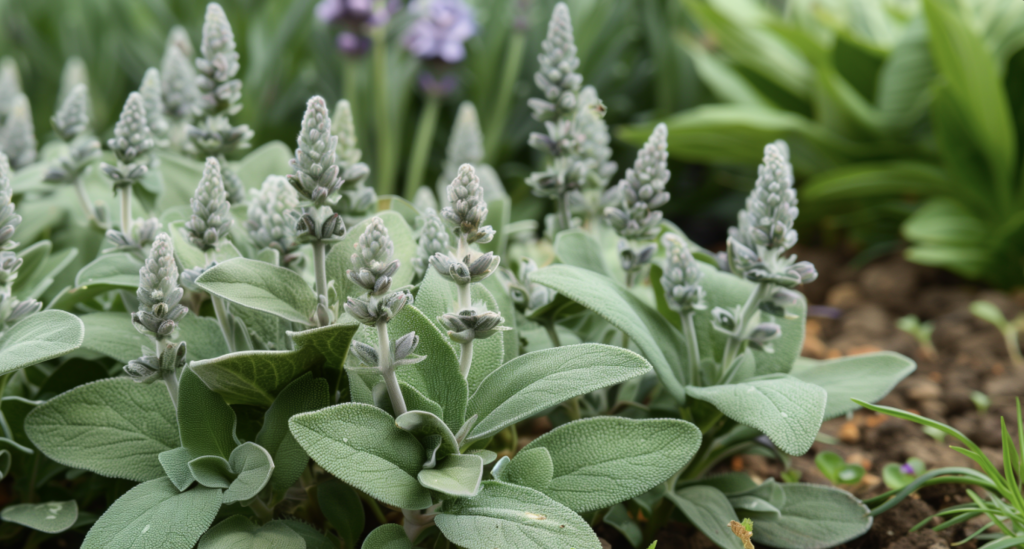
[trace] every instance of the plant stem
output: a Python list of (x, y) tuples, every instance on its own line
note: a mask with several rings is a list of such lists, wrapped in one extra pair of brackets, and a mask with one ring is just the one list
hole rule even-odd
[(554, 347), (560, 347), (561, 345), (560, 339), (557, 332), (555, 324), (553, 320), (548, 319), (544, 324), (548, 335), (551, 340)]
[(378, 368), (384, 379), (385, 383), (396, 417), (408, 412), (392, 361), (389, 336), (387, 329), (387, 323), (383, 321), (378, 321), (376, 325), (378, 334)]
[[(228, 311), (226, 305), (220, 297), (212, 294), (210, 294), (211, 301), (213, 305), (216, 317), (218, 321), (229, 352), (235, 352), (235, 344), (233, 334), (234, 332), (231, 325)], [(207, 266), (214, 262), (213, 251), (206, 251), (206, 258)]]
[(1021, 352), (1017, 329), (1015, 325), (1011, 323), (1003, 331), (1004, 338), (1011, 363), (1018, 372), (1024, 371), (1024, 356)]
[(424, 179), (431, 147), (436, 130), (441, 103), (440, 97), (433, 93), (428, 93), (418, 121), (409, 163), (406, 174), (405, 197), (411, 201), (415, 196), (417, 189), (421, 186)]
[(132, 190), (131, 185), (122, 185), (120, 189), (121, 209), (120, 213), (121, 231), (125, 236), (130, 238), (131, 220), (131, 212)]
[(526, 45), (526, 36), (523, 30), (514, 29), (512, 36), (509, 40), (504, 61), (504, 69), (501, 76), (499, 89), (485, 137), (486, 149), (486, 157), (490, 163), (494, 164), (500, 146), (503, 141), (505, 128), (507, 123), (512, 100), (521, 67)]
[(722, 373), (719, 384), (727, 383), (734, 373), (733, 364), (739, 353), (744, 341), (743, 337), (747, 330), (750, 321), (758, 310), (758, 305), (770, 288), (770, 284), (762, 282), (758, 284), (756, 288), (749, 296), (741, 310), (737, 322), (735, 335), (729, 337), (723, 355), (721, 366)]
[(470, 342), (461, 344), (460, 368), (460, 372), (464, 378), (467, 378), (471, 368), (473, 356), (473, 343), (471, 340)]
[(168, 372), (164, 372), (163, 377), (175, 409), (177, 410), (178, 406), (178, 380), (175, 372), (172, 371)]
[(391, 137), (391, 123), (387, 101), (389, 89), (387, 82), (387, 25), (382, 25), (372, 30), (372, 55), (374, 88), (377, 94), (374, 98), (376, 122), (377, 152), (377, 191), (379, 195), (387, 195), (394, 194), (394, 144)]
[[(320, 240), (313, 241), (313, 245), (316, 286), (318, 296), (327, 296), (327, 281), (325, 260), (326, 254), (326, 243)], [(318, 325), (322, 327), (328, 325), (330, 321), (327, 315), (327, 311), (317, 307), (317, 317)]]
[(404, 520), (403, 526), (407, 536), (410, 541), (415, 541), (422, 532), (433, 524), (435, 514), (429, 512), (429, 509), (424, 511), (402, 509)]
[(689, 363), (687, 374), (686, 384), (700, 386), (700, 362), (699, 345), (695, 328), (693, 311), (680, 315), (682, 329), (687, 349), (687, 355)]
[(376, 500), (363, 492), (357, 490), (359, 497), (370, 507), (371, 511), (380, 524), (387, 524), (387, 519)]
[(101, 226), (100, 222), (96, 215), (95, 209), (89, 197), (83, 181), (81, 177), (76, 177), (74, 183), (76, 193), (82, 207), (88, 219), (96, 225)]
[(273, 511), (257, 496), (248, 502), (248, 505), (252, 510), (259, 520), (265, 523), (271, 521), (273, 518)]
[(571, 215), (569, 211), (568, 202), (567, 198), (565, 194), (560, 194), (555, 200), (555, 205), (559, 228), (559, 231), (568, 230), (571, 226)]

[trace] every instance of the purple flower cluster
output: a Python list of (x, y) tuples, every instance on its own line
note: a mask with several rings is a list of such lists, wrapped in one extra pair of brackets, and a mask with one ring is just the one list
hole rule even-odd
[(455, 64), (464, 60), (466, 56), (465, 42), (476, 34), (477, 28), (471, 9), (463, 0), (414, 0), (409, 6), (409, 11), (418, 18), (407, 28), (403, 38), (403, 44), (410, 53), (423, 60)]
[(388, 0), (381, 5), (374, 0), (321, 0), (315, 7), (315, 17), (328, 24), (343, 26), (347, 29), (338, 33), (336, 40), (337, 47), (343, 52), (353, 55), (360, 55), (369, 49), (371, 42), (367, 35), (367, 28), (386, 24), (395, 13), (401, 9), (401, 0)]

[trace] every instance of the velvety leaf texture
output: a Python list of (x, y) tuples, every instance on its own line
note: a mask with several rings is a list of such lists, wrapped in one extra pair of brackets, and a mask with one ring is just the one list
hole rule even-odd
[[(137, 331), (132, 325), (130, 315), (119, 312), (98, 312), (84, 315), (79, 318), (84, 325), (84, 339), (82, 345), (83, 349), (99, 353), (123, 363), (139, 358), (143, 347), (149, 348), (153, 345), (147, 336)], [(189, 353), (191, 356), (192, 346), (189, 341)]]
[(782, 549), (822, 549), (835, 546), (860, 536), (870, 529), (872, 521), (869, 509), (855, 497), (844, 490), (823, 485), (801, 484), (782, 484), (782, 488), (786, 495), (785, 503), (780, 509), (782, 517), (774, 521), (766, 520), (758, 521), (754, 530), (754, 542)]
[(180, 377), (179, 402), (177, 414), (181, 443), (189, 451), (193, 458), (204, 456), (218, 456), (227, 459), (238, 444), (238, 440), (235, 434), (236, 420), (235, 413), (221, 397), (209, 389), (190, 367), (186, 367)]
[(346, 547), (357, 547), (357, 541), (364, 529), (365, 523), (365, 513), (362, 502), (359, 496), (351, 487), (337, 480), (328, 480), (317, 485), (317, 501), (322, 513), (344, 542)]
[(422, 486), (449, 496), (468, 498), (475, 496), (479, 492), (483, 471), (483, 460), (480, 456), (468, 454), (466, 455), (453, 455), (446, 457), (435, 469), (422, 469), (418, 475), (418, 479)]
[(329, 389), (326, 381), (322, 379), (314, 379), (311, 374), (305, 374), (286, 387), (266, 412), (263, 425), (256, 437), (256, 442), (268, 451), (273, 458), (274, 469), (271, 483), (275, 490), (285, 490), (300, 477), (308, 462), (308, 457), (289, 430), (288, 421), (294, 415), (326, 407), (330, 404)]
[(81, 346), (84, 338), (84, 326), (78, 318), (66, 312), (53, 310), (35, 313), (18, 322), (4, 332), (0, 339), (0, 374), (4, 374), (67, 354)]
[(742, 549), (742, 544), (729, 529), (728, 524), (731, 520), (738, 520), (737, 516), (729, 501), (722, 492), (710, 486), (697, 485), (681, 489), (674, 493), (670, 493), (666, 496), (692, 524), (720, 547), (726, 549)]
[[(652, 419), (638, 420), (614, 417), (597, 417), (568, 423), (544, 434), (528, 444), (519, 454), (525, 454), (535, 449), (546, 448), (553, 465), (552, 478), (545, 488), (539, 489), (553, 499), (577, 512), (584, 512), (603, 508), (636, 497), (663, 482), (686, 465), (701, 446), (701, 433), (697, 427), (686, 421), (671, 419)], [(510, 470), (519, 458), (518, 454), (509, 465)]]
[(75, 500), (57, 501), (35, 504), (28, 503), (9, 505), (5, 506), (0, 513), (0, 517), (3, 521), (19, 524), (38, 531), (50, 534), (60, 533), (72, 527), (78, 518), (78, 506)]
[(273, 521), (262, 526), (257, 526), (244, 516), (234, 515), (220, 522), (204, 534), (199, 542), (198, 549), (305, 549), (306, 545), (304, 538), (280, 521)]
[(855, 398), (869, 402), (876, 402), (888, 394), (898, 382), (912, 373), (916, 368), (915, 362), (906, 356), (892, 352), (881, 352), (853, 356), (818, 362), (807, 368), (794, 369), (792, 373), (793, 377), (824, 388), (828, 395), (824, 419), (838, 417), (860, 407), (850, 400)]
[[(353, 268), (350, 258), (355, 251), (355, 245), (369, 223), (368, 219), (348, 229), (347, 233), (340, 242), (333, 244), (326, 258), (327, 275), (329, 280), (333, 280), (335, 289), (342, 303), (349, 296), (366, 292), (350, 281), (346, 275), (346, 271)], [(401, 215), (393, 211), (381, 211), (375, 215), (382, 219), (391, 239), (394, 244), (394, 258), (400, 261), (399, 269), (392, 277), (392, 287), (397, 288), (410, 284), (415, 274), (415, 268), (412, 260), (416, 253), (416, 242), (411, 228)]]
[(25, 419), (25, 430), (32, 442), (50, 459), (67, 466), (88, 470), (104, 476), (141, 482), (165, 476), (158, 455), (179, 446), (178, 431), (174, 408), (163, 382), (139, 384), (127, 378), (113, 378), (83, 385), (57, 396), (33, 410)]
[(371, 532), (363, 542), (362, 549), (414, 549), (413, 544), (409, 540), (402, 526), (394, 523), (379, 526)]
[(195, 281), (202, 288), (229, 301), (254, 309), (273, 314), (294, 322), (310, 325), (317, 306), (316, 294), (302, 276), (289, 269), (272, 265), (261, 261), (243, 258), (237, 258), (220, 263), (204, 273)]

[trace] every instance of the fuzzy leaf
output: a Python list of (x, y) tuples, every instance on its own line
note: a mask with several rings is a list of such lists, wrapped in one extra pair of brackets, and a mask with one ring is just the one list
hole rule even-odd
[[(149, 338), (134, 328), (129, 314), (118, 312), (98, 312), (82, 315), (80, 319), (84, 326), (84, 337), (82, 345), (82, 349), (99, 353), (123, 363), (139, 358), (143, 347), (149, 348), (153, 345)], [(191, 355), (191, 344), (189, 350)]]
[(78, 506), (75, 500), (34, 504), (28, 503), (8, 505), (0, 511), (0, 517), (3, 521), (15, 523), (48, 534), (56, 534), (64, 531), (72, 527), (78, 519)]
[(315, 367), (340, 368), (347, 354), (349, 344), (358, 327), (354, 324), (335, 324), (325, 327), (289, 333), (294, 343), (294, 349), (286, 351), (248, 351), (233, 353), (214, 358), (192, 362), (190, 368), (212, 389), (223, 396), (230, 404), (272, 405), (275, 395), (297, 377)]
[[(193, 314), (187, 314), (178, 323), (178, 331), (176, 339), (187, 343), (187, 351), (188, 357), (192, 362), (215, 358), (228, 354), (227, 345), (220, 330), (219, 322), (214, 318), (198, 316)], [(232, 308), (232, 313), (237, 312)]]
[(565, 265), (553, 265), (537, 271), (531, 275), (531, 281), (547, 286), (596, 313), (617, 328), (629, 335), (650, 362), (668, 391), (680, 402), (685, 402), (685, 381), (676, 372), (686, 372), (686, 353), (681, 333), (667, 322), (659, 313), (605, 276), (577, 267)]
[(208, 455), (196, 458), (190, 461), (188, 465), (191, 474), (201, 486), (212, 488), (225, 489), (230, 486), (234, 477), (228, 460), (220, 456)]
[(81, 321), (73, 315), (62, 311), (43, 311), (31, 315), (18, 322), (0, 335), (0, 375), (5, 374), (67, 354), (81, 346), (84, 338), (84, 327)]
[(185, 491), (196, 480), (190, 469), (189, 464), (191, 457), (187, 449), (183, 447), (179, 447), (160, 453), (158, 458), (167, 476), (179, 491)]
[(447, 539), (459, 546), (468, 549), (563, 549), (600, 549), (602, 545), (588, 524), (580, 516), (536, 490), (497, 481), (485, 481), (479, 494), (472, 498), (449, 500), (435, 519), (435, 523)]
[(693, 525), (720, 547), (726, 549), (742, 549), (742, 543), (731, 531), (728, 526), (730, 520), (738, 520), (736, 513), (724, 494), (711, 486), (697, 485), (681, 489), (676, 492), (666, 494), (667, 499), (672, 502)]
[(785, 504), (780, 507), (781, 518), (774, 520), (758, 520), (754, 529), (754, 540), (758, 545), (763, 544), (782, 549), (814, 549), (833, 547), (860, 536), (869, 530), (872, 524), (870, 510), (854, 496), (847, 492), (830, 486), (806, 484), (782, 484), (781, 488), (786, 494)]
[(174, 408), (163, 382), (140, 384), (123, 377), (88, 383), (57, 396), (31, 411), (25, 419), (25, 430), (31, 440), (47, 457), (66, 466), (87, 470), (107, 477), (122, 478), (139, 482), (161, 477), (165, 474), (158, 458), (159, 454), (180, 446)]
[[(507, 361), (519, 355), (519, 347), (520, 343), (517, 322), (517, 312), (511, 299), (500, 278), (496, 276), (489, 276), (481, 282), (482, 286), (488, 290), (498, 306), (498, 310), (505, 320), (505, 325), (514, 328), (500, 333), (503, 340), (503, 360)], [(473, 375), (471, 370), (471, 380)]]
[(651, 369), (649, 363), (637, 354), (622, 348), (599, 344), (581, 344), (548, 349), (522, 355), (506, 363), (487, 377), (470, 399), (467, 408), (467, 415), (478, 415), (480, 419), (471, 432), (467, 440), (475, 440), (490, 436), (510, 425), (569, 399), (640, 375)]
[(199, 541), (198, 549), (305, 549), (306, 544), (303, 538), (281, 521), (272, 521), (262, 526), (256, 526), (247, 518), (241, 515), (234, 515), (222, 521), (205, 533)]
[(584, 231), (577, 229), (559, 232), (555, 239), (555, 255), (561, 263), (585, 269), (604, 276), (610, 276), (604, 261), (603, 252), (599, 243)]
[(336, 543), (312, 526), (299, 520), (291, 519), (280, 519), (272, 521), (267, 524), (281, 524), (287, 527), (302, 537), (305, 543), (305, 549), (337, 549)]
[(362, 549), (415, 549), (412, 543), (408, 538), (403, 527), (400, 525), (391, 523), (382, 525), (373, 530), (364, 541), (362, 545)]
[(346, 547), (357, 547), (357, 541), (364, 530), (365, 522), (365, 511), (361, 500), (357, 493), (349, 486), (339, 481), (332, 479), (317, 485), (316, 491), (318, 504), (322, 513), (344, 542)]
[(274, 468), (270, 483), (275, 491), (284, 491), (298, 480), (308, 463), (309, 458), (289, 430), (288, 421), (294, 415), (324, 408), (330, 405), (329, 390), (326, 380), (319, 378), (313, 378), (311, 374), (307, 373), (287, 386), (275, 400), (264, 416), (263, 426), (257, 435), (255, 441), (269, 452), (273, 459)]
[(535, 489), (550, 496), (546, 489), (551, 482), (554, 472), (554, 465), (550, 453), (542, 445), (534, 448), (520, 450), (516, 455), (500, 472), (500, 480), (510, 483)]
[(261, 261), (243, 258), (236, 258), (218, 264), (204, 273), (196, 280), (196, 284), (205, 290), (234, 303), (257, 310), (273, 314), (299, 324), (312, 325), (312, 318), (317, 308), (317, 296), (302, 276), (289, 269), (272, 265)]
[(827, 393), (827, 401), (824, 419), (836, 418), (860, 407), (850, 399), (855, 398), (871, 402), (876, 402), (888, 394), (898, 382), (912, 373), (916, 368), (915, 362), (906, 356), (892, 352), (881, 352), (853, 356), (818, 362), (814, 361), (812, 366), (793, 371), (792, 376), (801, 380), (824, 388)]
[(180, 376), (179, 399), (177, 414), (181, 443), (194, 458), (205, 456), (218, 456), (227, 459), (239, 442), (235, 433), (237, 419), (234, 412), (220, 396), (209, 389), (190, 367), (186, 367)]
[[(332, 245), (326, 259), (327, 276), (329, 280), (333, 280), (340, 301), (344, 302), (346, 297), (366, 293), (363, 289), (351, 282), (346, 275), (346, 271), (353, 268), (351, 258), (358, 240), (369, 223), (369, 218), (348, 229), (347, 234), (338, 242)], [(411, 284), (415, 273), (415, 268), (412, 260), (416, 253), (416, 242), (411, 229), (408, 224), (400, 214), (393, 211), (380, 211), (375, 216), (381, 218), (394, 244), (394, 258), (400, 261), (399, 270), (392, 276), (392, 287), (397, 288)]]
[[(672, 419), (650, 419), (638, 420), (615, 417), (597, 417), (565, 424), (539, 437), (524, 447), (520, 454), (536, 449), (546, 449), (553, 464), (552, 479), (545, 488), (539, 489), (553, 499), (577, 512), (584, 512), (604, 508), (640, 495), (666, 480), (689, 462), (701, 445), (701, 432), (690, 422)], [(510, 468), (521, 458), (517, 455), (509, 464)]]
[(688, 394), (694, 398), (711, 403), (729, 418), (765, 433), (778, 448), (787, 454), (800, 456), (809, 450), (820, 428), (824, 415), (827, 393), (820, 387), (787, 375), (778, 374), (749, 379), (741, 383), (708, 387), (687, 387)]
[(237, 475), (223, 495), (223, 501), (225, 505), (253, 498), (265, 487), (270, 480), (275, 467), (271, 454), (264, 447), (252, 442), (247, 442), (240, 445), (232, 451), (229, 461), (232, 473)]
[(163, 549), (191, 549), (212, 523), (221, 505), (221, 490), (198, 486), (180, 493), (167, 478), (158, 478), (141, 484), (131, 489), (114, 502), (91, 528), (82, 545), (82, 549), (150, 549), (156, 547)]
[(422, 486), (449, 496), (467, 498), (473, 497), (479, 492), (483, 473), (483, 460), (481, 456), (468, 454), (466, 455), (450, 455), (441, 462), (437, 468), (421, 470), (418, 475), (418, 480)]
[(311, 457), (328, 472), (350, 485), (390, 505), (407, 509), (423, 509), (431, 505), (430, 493), (419, 485), (416, 476), (425, 460), (424, 450), (414, 436), (399, 429), (391, 416), (382, 410), (371, 405), (348, 403), (293, 416), (289, 423), (292, 434)]

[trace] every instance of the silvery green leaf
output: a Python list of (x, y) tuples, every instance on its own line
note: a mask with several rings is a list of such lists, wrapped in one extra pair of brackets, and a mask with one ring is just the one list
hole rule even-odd
[(507, 362), (484, 379), (469, 401), (466, 414), (479, 415), (480, 419), (471, 432), (468, 440), (477, 440), (494, 434), (508, 426), (574, 397), (636, 377), (650, 370), (650, 364), (637, 354), (622, 348), (599, 344), (581, 344), (548, 349), (526, 354)]
[(729, 502), (740, 515), (756, 520), (773, 520), (781, 517), (780, 510), (766, 500), (753, 496), (746, 495), (742, 496), (729, 497)]
[[(333, 244), (326, 258), (328, 280), (333, 280), (340, 301), (344, 302), (346, 297), (363, 295), (365, 291), (346, 277), (346, 271), (354, 269), (350, 257), (356, 252), (355, 245), (371, 220), (367, 219), (355, 226), (350, 228), (347, 234), (338, 242)], [(383, 222), (394, 245), (394, 253), (393, 258), (399, 260), (400, 264), (398, 270), (392, 277), (392, 288), (400, 288), (411, 283), (415, 274), (413, 258), (416, 254), (416, 241), (412, 231), (408, 224), (400, 214), (393, 211), (383, 211), (376, 214)]]
[(198, 549), (240, 549), (244, 548), (259, 549), (305, 549), (306, 543), (302, 537), (281, 521), (272, 521), (260, 526), (253, 524), (251, 520), (241, 515), (234, 515), (220, 522), (205, 533), (199, 541)]
[(824, 417), (827, 395), (823, 388), (784, 374), (776, 374), (749, 379), (735, 384), (706, 387), (688, 387), (687, 392), (692, 397), (712, 404), (727, 417), (765, 433), (778, 448), (788, 454), (798, 456), (807, 452), (814, 441)]
[(139, 283), (139, 271), (143, 263), (129, 253), (113, 253), (106, 255), (102, 255), (81, 269), (76, 276), (74, 288), (64, 292), (49, 303), (49, 309), (70, 310), (77, 304), (88, 300), (96, 296), (113, 290), (124, 289), (135, 291)]
[(585, 232), (579, 229), (574, 229), (566, 231), (562, 231), (557, 234), (555, 240), (555, 255), (561, 263), (578, 267), (606, 276), (610, 276), (603, 257), (604, 253), (596, 240)]
[(299, 324), (310, 325), (317, 306), (317, 298), (315, 293), (304, 279), (292, 270), (245, 258), (237, 258), (220, 263), (203, 273), (196, 281), (201, 288), (234, 303), (276, 315)]
[[(408, 383), (400, 380), (399, 384), (403, 394), (408, 410), (413, 411), (420, 411), (432, 414), (440, 418), (444, 416), (444, 412), (441, 405), (430, 399), (417, 389)], [(391, 405), (389, 399), (387, 404)]]
[(382, 525), (374, 529), (367, 537), (360, 548), (364, 549), (414, 549), (414, 545), (409, 539), (401, 525), (392, 523)]
[(348, 403), (293, 416), (289, 423), (293, 435), (310, 456), (325, 470), (341, 480), (387, 504), (407, 509), (426, 509), (432, 502), (429, 492), (420, 485), (415, 476), (425, 459), (423, 448), (414, 436), (398, 428), (389, 414), (371, 405)]
[(463, 455), (454, 454), (442, 459), (436, 468), (420, 470), (417, 478), (422, 486), (449, 496), (465, 498), (471, 498), (477, 495), (480, 490), (483, 472), (483, 460), (480, 456), (467, 454)]
[(28, 316), (3, 332), (0, 336), (0, 374), (5, 374), (64, 355), (80, 347), (84, 338), (84, 327), (81, 321), (73, 315), (62, 311), (42, 311)]
[(188, 464), (189, 470), (193, 478), (197, 481), (199, 485), (209, 488), (225, 489), (230, 486), (234, 478), (230, 465), (227, 459), (220, 456), (206, 455), (191, 460)]
[(365, 525), (365, 513), (362, 501), (357, 493), (349, 486), (339, 481), (332, 479), (317, 485), (317, 501), (321, 511), (329, 523), (335, 530), (343, 541), (346, 547), (356, 547)]
[(159, 454), (180, 446), (174, 407), (162, 382), (143, 385), (122, 377), (88, 383), (52, 398), (29, 413), (25, 420), (25, 430), (29, 438), (47, 457), (66, 466), (88, 470), (106, 477), (121, 478), (140, 482), (161, 477), (165, 474), (158, 458)]
[(7, 505), (0, 512), (0, 517), (3, 521), (18, 524), (48, 534), (56, 534), (64, 531), (72, 527), (78, 518), (78, 506), (75, 500), (68, 501), (54, 501), (36, 504), (27, 503)]
[(191, 549), (213, 521), (221, 506), (221, 490), (198, 486), (180, 493), (167, 478), (157, 478), (134, 487), (114, 502), (90, 529), (82, 545), (82, 549), (143, 549), (153, 547), (169, 549)]
[(132, 327), (130, 316), (122, 312), (97, 312), (83, 315), (79, 317), (84, 326), (84, 338), (81, 348), (98, 353), (114, 359), (121, 363), (126, 363), (140, 356), (140, 348), (144, 347), (149, 348), (152, 344), (149, 338)]
[(271, 454), (263, 447), (253, 442), (245, 442), (234, 449), (228, 461), (232, 472), (235, 476), (229, 487), (223, 492), (223, 501), (225, 505), (241, 501), (245, 501), (257, 496), (270, 480), (275, 467)]
[(509, 483), (528, 487), (546, 493), (545, 489), (550, 484), (554, 474), (554, 466), (550, 453), (542, 445), (534, 448), (520, 450), (516, 455), (500, 472), (499, 480)]
[(271, 405), (276, 395), (292, 380), (315, 367), (340, 365), (344, 362), (350, 342), (358, 327), (352, 324), (336, 324), (324, 327), (289, 333), (294, 345), (291, 351), (250, 351), (238, 352), (192, 362), (189, 367), (211, 388), (232, 404)]
[[(916, 368), (915, 362), (906, 356), (892, 352), (878, 352), (823, 361), (813, 361), (809, 359), (800, 359), (791, 375), (798, 379), (824, 388), (828, 394), (824, 419), (835, 418), (860, 407), (850, 400), (855, 398), (869, 402), (876, 402), (888, 394), (900, 380), (911, 374)], [(809, 364), (809, 367), (800, 367), (801, 364)]]
[(445, 423), (437, 416), (429, 412), (413, 410), (399, 416), (395, 420), (395, 425), (402, 430), (410, 433), (422, 442), (425, 437), (436, 435), (441, 437), (441, 445), (435, 456), (438, 461), (442, 460), (449, 455), (459, 453), (459, 445), (454, 435)]
[(329, 387), (325, 379), (314, 377), (308, 372), (285, 387), (265, 414), (262, 427), (254, 441), (267, 450), (272, 457), (274, 466), (271, 484), (275, 491), (284, 491), (298, 480), (308, 463), (309, 458), (290, 432), (288, 426), (289, 419), (296, 414), (316, 410), (330, 405)]
[(737, 515), (726, 496), (720, 491), (710, 486), (702, 485), (696, 485), (680, 489), (675, 492), (669, 492), (666, 496), (687, 519), (692, 524), (722, 549), (743, 549), (741, 541), (731, 531), (728, 526), (729, 522), (738, 519)]
[(192, 457), (209, 456), (217, 456), (228, 458), (239, 442), (235, 432), (237, 420), (234, 412), (221, 396), (209, 389), (190, 367), (184, 368), (180, 376), (179, 397), (177, 414), (181, 445), (188, 449)]
[(185, 491), (196, 480), (189, 466), (189, 462), (192, 459), (187, 449), (183, 447), (180, 447), (160, 453), (158, 458), (168, 478), (175, 486), (180, 491)]
[(600, 549), (602, 545), (587, 522), (571, 510), (533, 489), (495, 481), (483, 481), (480, 493), (472, 498), (461, 498), (447, 501), (435, 519), (435, 523), (447, 539), (459, 546), (468, 549), (493, 549), (497, 547), (512, 549)]
[[(517, 321), (516, 309), (499, 276), (492, 276), (487, 278), (482, 282), (482, 286), (487, 289), (497, 304), (497, 311), (505, 320), (505, 325), (513, 329), (501, 332), (503, 342), (503, 360), (507, 361), (519, 355), (519, 346), (520, 342)], [(475, 379), (472, 369), (470, 379)]]
[[(538, 489), (553, 499), (577, 512), (583, 512), (604, 508), (640, 495), (662, 483), (688, 463), (701, 445), (701, 435), (699, 429), (689, 422), (672, 419), (648, 419), (638, 420), (615, 417), (598, 417), (571, 422), (561, 426), (539, 437), (526, 446), (521, 453), (541, 448), (546, 449), (553, 464), (553, 477), (546, 487)], [(517, 455), (510, 464), (510, 468), (521, 458)]]
[(565, 265), (553, 265), (537, 271), (530, 276), (532, 281), (549, 287), (571, 300), (581, 304), (630, 336), (657, 372), (661, 381), (677, 401), (685, 403), (684, 374), (687, 360), (682, 334), (656, 311), (610, 279), (582, 268)]
[[(611, 526), (625, 537), (632, 547), (637, 548), (642, 547), (643, 533), (640, 526), (637, 521), (630, 517), (625, 505), (621, 504), (616, 504), (608, 510), (602, 520), (606, 524)], [(656, 549), (656, 542), (654, 542), (648, 549)]]
[(296, 519), (277, 519), (267, 524), (280, 524), (286, 526), (301, 537), (305, 543), (305, 549), (336, 549), (336, 542), (333, 536), (330, 539), (314, 527), (306, 523)]
[(780, 486), (786, 495), (785, 504), (780, 507), (781, 517), (775, 520), (762, 520), (757, 522), (754, 531), (754, 541), (758, 544), (763, 544), (782, 549), (815, 549), (823, 547), (833, 547), (860, 536), (869, 530), (872, 524), (872, 517), (868, 508), (849, 492), (829, 486), (806, 484), (784, 484)]

